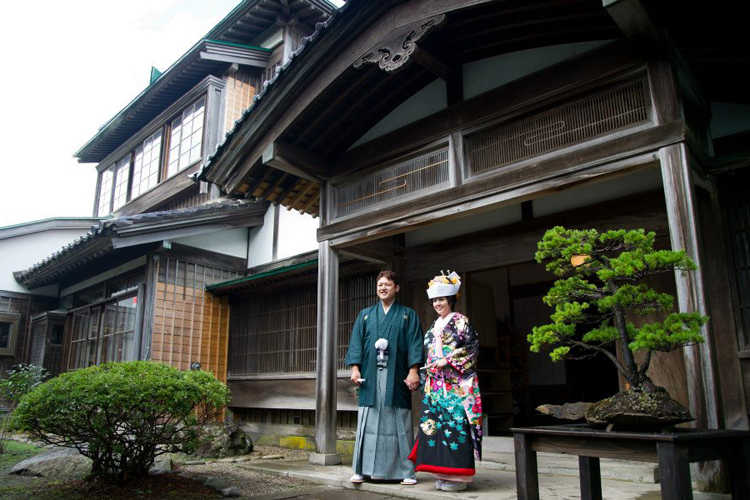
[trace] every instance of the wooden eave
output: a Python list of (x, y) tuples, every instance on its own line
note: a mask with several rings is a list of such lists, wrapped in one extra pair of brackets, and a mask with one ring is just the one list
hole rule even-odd
[[(116, 115), (101, 127), (97, 133), (73, 155), (81, 162), (99, 162), (183, 94), (209, 74), (221, 75), (230, 64), (236, 63), (262, 68), (267, 60), (266, 53), (270, 56), (270, 50), (249, 46), (258, 36), (279, 20), (283, 21), (284, 2), (277, 0), (252, 0), (241, 3), (201, 40), (164, 72), (154, 83), (150, 85)], [(286, 2), (290, 9), (289, 21), (296, 20), (313, 26), (328, 17), (335, 6), (323, 0), (293, 0)]]
[(304, 48), (282, 72), (225, 140), (203, 169), (201, 178), (218, 184), (231, 193), (243, 193), (281, 203), (288, 208), (318, 214), (318, 202), (308, 200), (308, 194), (300, 194), (305, 187), (317, 194), (319, 188), (310, 187), (311, 180), (262, 162), (260, 156), (265, 147), (278, 141), (322, 158), (329, 166), (368, 130), (412, 95), (438, 77), (423, 65), (412, 63), (393, 73), (386, 73), (373, 64), (354, 69), (353, 63), (365, 53), (402, 34), (403, 26), (412, 21), (400, 11), (411, 5), (424, 17), (447, 12), (447, 23), (433, 32), (419, 47), (450, 69), (481, 58), (531, 48), (562, 43), (619, 38), (620, 33), (598, 0), (564, 0), (553, 2), (515, 0), (501, 4), (473, 1), (401, 3), (388, 12), (383, 3), (352, 0), (346, 9), (313, 34), (310, 46)]

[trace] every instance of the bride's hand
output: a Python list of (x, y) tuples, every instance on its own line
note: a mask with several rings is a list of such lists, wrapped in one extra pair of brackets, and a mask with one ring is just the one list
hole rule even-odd
[(436, 361), (428, 365), (427, 366), (428, 369), (440, 369), (446, 366), (447, 365), (447, 361), (445, 358), (441, 358)]

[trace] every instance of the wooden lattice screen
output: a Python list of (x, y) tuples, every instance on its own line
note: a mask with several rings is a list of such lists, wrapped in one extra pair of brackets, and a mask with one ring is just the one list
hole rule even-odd
[(557, 149), (590, 139), (622, 128), (645, 122), (648, 118), (647, 98), (645, 92), (645, 82), (640, 80), (564, 106), (556, 110), (524, 119), (510, 121), (467, 139), (467, 145), (471, 174), (476, 175)]
[(383, 169), (352, 182), (338, 186), (334, 189), (335, 197), (335, 216), (340, 217), (352, 214), (382, 203), (395, 201), (414, 193), (449, 183), (449, 161), (447, 148), (422, 155)]
[(736, 285), (737, 289), (736, 298), (736, 304), (739, 308), (738, 321), (738, 341), (740, 350), (750, 351), (750, 189), (741, 189), (726, 196), (726, 222), (732, 251)]
[[(315, 373), (317, 330), (317, 285), (312, 283), (275, 292), (247, 295), (233, 300), (229, 339), (229, 376), (289, 373)], [(341, 278), (339, 287), (338, 366), (340, 370), (345, 369), (344, 360), (354, 320), (361, 309), (375, 303), (375, 275), (365, 275)]]
[(210, 371), (221, 381), (226, 381), (227, 365), (227, 344), (229, 325), (229, 305), (227, 297), (215, 297), (204, 290), (205, 285), (236, 278), (238, 273), (218, 268), (200, 265), (172, 258), (162, 258), (159, 262), (151, 350), (151, 359), (171, 365), (186, 371), (194, 360), (200, 362), (203, 370)]

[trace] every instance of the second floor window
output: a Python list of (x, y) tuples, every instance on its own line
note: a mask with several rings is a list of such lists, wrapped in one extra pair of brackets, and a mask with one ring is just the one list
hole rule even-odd
[[(101, 172), (99, 179), (100, 184), (97, 205), (97, 216), (104, 216), (120, 208), (131, 200), (140, 196), (154, 187), (162, 180), (172, 176), (178, 172), (202, 160), (202, 150), (206, 100), (205, 95), (181, 111), (179, 115), (154, 132), (118, 161)], [(169, 138), (167, 154), (162, 153), (167, 149), (165, 137)]]
[(124, 158), (117, 162), (114, 168), (115, 184), (113, 198), (113, 206), (112, 210), (116, 210), (123, 206), (128, 201), (128, 187), (131, 162), (130, 154)]
[(135, 150), (134, 157), (133, 176), (131, 194), (132, 199), (147, 191), (158, 183), (159, 168), (161, 156), (162, 138), (162, 131), (160, 130), (148, 138)]
[(112, 167), (102, 172), (100, 176), (100, 190), (98, 204), (98, 210), (97, 214), (101, 216), (109, 214), (111, 210), (112, 185), (114, 176)]
[(171, 123), (170, 146), (166, 177), (169, 177), (201, 159), (204, 116), (205, 99), (203, 98), (187, 108)]

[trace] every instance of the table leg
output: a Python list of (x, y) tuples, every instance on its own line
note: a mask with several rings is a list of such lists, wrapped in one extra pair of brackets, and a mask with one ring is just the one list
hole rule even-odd
[(581, 490), (581, 500), (602, 500), (602, 491), (600, 469), (600, 460), (596, 457), (579, 456), (579, 470)]
[(536, 452), (531, 449), (530, 438), (526, 435), (518, 432), (514, 437), (517, 489), (518, 500), (539, 500), (537, 457)]
[(732, 499), (737, 500), (741, 500), (750, 498), (750, 473), (748, 470), (750, 462), (750, 439), (741, 439), (734, 447), (732, 455), (728, 460), (729, 476), (731, 487)]
[(688, 453), (687, 449), (672, 442), (657, 442), (657, 452), (661, 482), (661, 496), (662, 500), (693, 500)]

